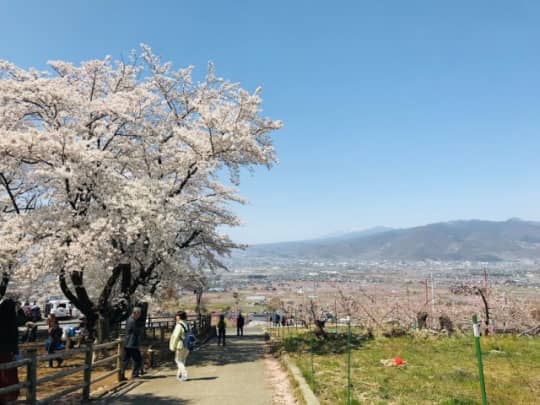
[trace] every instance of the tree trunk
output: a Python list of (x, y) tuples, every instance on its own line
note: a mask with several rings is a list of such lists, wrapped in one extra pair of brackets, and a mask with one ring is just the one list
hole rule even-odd
[(416, 317), (417, 319), (417, 326), (419, 330), (420, 330), (424, 329), (427, 325), (428, 313), (424, 311), (419, 311), (421, 312), (418, 312)]
[(0, 283), (0, 299), (3, 298), (7, 290), (8, 285), (10, 280), (10, 274), (6, 271), (5, 271), (2, 273), (2, 277)]
[(103, 317), (100, 315), (98, 319), (97, 326), (96, 331), (97, 329), (97, 343), (102, 343), (106, 342), (110, 340), (110, 334), (111, 330), (110, 326), (109, 321), (108, 319)]
[(325, 328), (325, 323), (326, 321), (319, 320), (316, 314), (316, 310), (315, 305), (311, 300), (309, 310), (311, 314), (315, 328), (314, 331), (315, 336), (325, 339), (328, 337), (326, 332), (324, 328)]
[(476, 287), (477, 292), (481, 297), (484, 307), (485, 320), (485, 324), (484, 335), (487, 336), (489, 335), (490, 315), (490, 311), (487, 299), (485, 292), (483, 289)]
[(196, 289), (196, 312), (198, 316), (199, 321), (200, 323), (201, 317), (201, 303), (203, 294), (203, 290), (202, 289), (198, 289), (197, 291)]
[[(128, 262), (123, 264), (120, 264), (113, 269), (113, 272), (109, 278), (99, 297), (97, 309), (100, 316), (108, 321), (109, 327), (126, 319), (129, 315), (131, 307), (131, 295), (129, 292), (129, 288), (131, 284), (131, 266)], [(111, 297), (114, 287), (120, 278), (121, 287), (119, 296), (115, 297), (115, 302), (111, 304)]]
[(70, 300), (76, 308), (80, 310), (86, 317), (86, 321), (88, 332), (88, 337), (89, 341), (93, 341), (95, 334), (95, 327), (98, 316), (94, 305), (91, 301), (83, 284), (83, 273), (78, 271), (70, 273), (70, 278), (74, 286), (75, 292), (70, 289), (67, 283), (65, 270), (63, 268), (60, 272), (59, 279), (60, 287), (66, 298)]
[[(90, 341), (95, 340), (97, 331), (97, 337), (100, 342), (105, 341), (110, 338), (111, 326), (124, 320), (129, 316), (130, 304), (130, 298), (127, 291), (131, 285), (131, 268), (130, 264), (120, 264), (113, 269), (113, 271), (101, 293), (97, 305), (92, 302), (83, 283), (83, 273), (79, 271), (70, 272), (70, 278), (74, 287), (75, 293), (70, 289), (67, 283), (65, 270), (61, 271), (59, 276), (60, 286), (64, 294), (86, 317)], [(111, 296), (114, 286), (121, 278), (121, 295), (117, 301), (113, 304), (110, 303)]]

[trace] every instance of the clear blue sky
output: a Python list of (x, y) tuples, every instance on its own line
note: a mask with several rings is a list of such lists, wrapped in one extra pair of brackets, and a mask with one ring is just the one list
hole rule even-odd
[(202, 75), (210, 59), (216, 64), (217, 73), (250, 89), (263, 85), (264, 113), (286, 124), (274, 137), (281, 163), (271, 171), (261, 170), (243, 177), (241, 191), (252, 203), (237, 210), (246, 225), (231, 232), (236, 240), (251, 243), (309, 238), (345, 229), (355, 229), (381, 225), (402, 227), (444, 220), (475, 218), (500, 220), (512, 217), (540, 220), (540, 3), (535, 1), (334, 1), (13, 1), (2, 1), (0, 16), (0, 57), (26, 67), (44, 68), (46, 60), (63, 59), (76, 62), (109, 54), (118, 58), (144, 42), (177, 66), (194, 64)]

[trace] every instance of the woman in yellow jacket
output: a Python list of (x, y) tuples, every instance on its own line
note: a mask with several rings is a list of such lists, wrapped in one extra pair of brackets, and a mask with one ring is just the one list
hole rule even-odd
[(177, 378), (180, 381), (186, 381), (188, 378), (187, 370), (185, 364), (189, 353), (188, 349), (184, 347), (184, 341), (186, 334), (189, 330), (189, 326), (187, 322), (187, 314), (183, 310), (176, 313), (176, 324), (170, 339), (169, 346), (171, 351), (175, 352), (175, 361), (178, 367)]

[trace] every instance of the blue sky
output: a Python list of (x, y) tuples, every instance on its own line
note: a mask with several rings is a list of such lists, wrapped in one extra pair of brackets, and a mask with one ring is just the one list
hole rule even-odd
[(75, 62), (107, 55), (120, 58), (143, 41), (176, 66), (195, 65), (199, 75), (204, 73), (208, 61), (214, 61), (218, 74), (251, 89), (263, 85), (264, 114), (284, 121), (285, 127), (274, 136), (281, 163), (270, 171), (262, 170), (244, 176), (240, 192), (252, 202), (236, 209), (246, 225), (230, 232), (237, 241), (252, 243), (310, 238), (341, 230), (366, 228), (377, 225), (403, 227), (445, 220), (475, 218), (499, 220), (515, 217), (540, 220), (540, 46), (540, 3), (533, 1), (461, 1), (447, 2), (419, 1), (230, 1), (1, 1), (0, 2), (0, 57), (25, 67), (44, 68), (47, 60), (62, 59)]

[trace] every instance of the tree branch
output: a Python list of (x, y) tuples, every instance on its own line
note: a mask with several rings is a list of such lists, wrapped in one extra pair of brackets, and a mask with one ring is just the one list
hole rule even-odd
[(181, 183), (178, 189), (174, 191), (169, 195), (174, 196), (175, 196), (181, 193), (183, 189), (186, 185), (191, 177), (198, 171), (198, 167), (196, 166), (196, 162), (193, 162), (189, 167), (187, 175)]
[(103, 314), (103, 313), (107, 312), (108, 308), (108, 304), (111, 293), (114, 286), (122, 274), (124, 266), (131, 266), (128, 264), (120, 264), (113, 268), (112, 273), (109, 277), (102, 291), (98, 300), (98, 308), (99, 312)]
[(9, 196), (13, 206), (17, 214), (20, 214), (20, 211), (14, 195), (13, 194), (10, 187), (9, 186), (10, 183), (6, 178), (3, 173), (0, 172), (0, 178)]
[(199, 235), (203, 232), (199, 230), (194, 230), (191, 235), (182, 243), (181, 244), (177, 243), (176, 246), (181, 249), (184, 249), (190, 246), (191, 242)]

